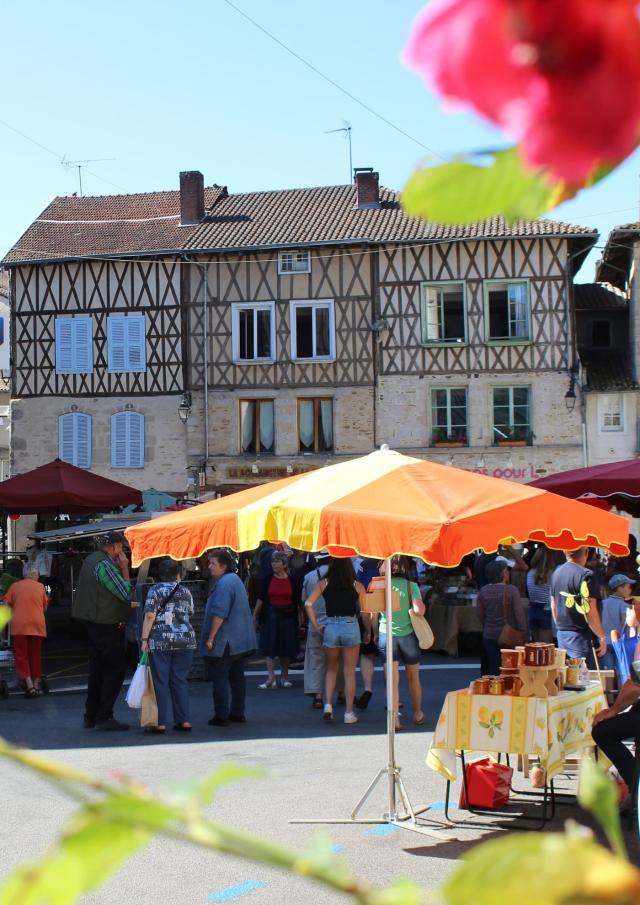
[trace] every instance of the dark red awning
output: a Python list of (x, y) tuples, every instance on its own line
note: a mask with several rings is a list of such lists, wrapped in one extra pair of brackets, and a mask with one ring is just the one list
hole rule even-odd
[(31, 471), (0, 482), (0, 509), (17, 514), (35, 514), (58, 513), (74, 514), (107, 512), (121, 506), (142, 504), (142, 493), (133, 487), (108, 479), (57, 459)]
[(635, 517), (640, 516), (640, 459), (631, 459), (576, 469), (547, 476), (530, 482), (530, 486), (550, 491), (566, 497), (577, 499), (587, 494), (603, 499), (610, 505)]

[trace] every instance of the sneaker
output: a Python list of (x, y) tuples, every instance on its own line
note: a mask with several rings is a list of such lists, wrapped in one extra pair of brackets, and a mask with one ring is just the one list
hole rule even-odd
[(329, 704), (324, 705), (323, 720), (328, 722), (333, 720), (333, 707)]
[(104, 721), (95, 723), (95, 728), (101, 731), (126, 731), (130, 729), (130, 725), (119, 721), (112, 717)]
[(364, 710), (367, 708), (372, 696), (372, 692), (369, 690), (365, 690), (360, 697), (355, 700), (355, 703), (358, 709)]
[(352, 712), (345, 712), (344, 717), (344, 724), (354, 724), (358, 722), (357, 716)]

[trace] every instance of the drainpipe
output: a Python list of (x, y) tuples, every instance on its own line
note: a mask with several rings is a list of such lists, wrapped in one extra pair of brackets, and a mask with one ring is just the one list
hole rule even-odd
[(204, 375), (203, 379), (204, 387), (204, 463), (205, 471), (209, 458), (209, 423), (208, 400), (208, 291), (208, 263), (203, 266), (203, 363)]

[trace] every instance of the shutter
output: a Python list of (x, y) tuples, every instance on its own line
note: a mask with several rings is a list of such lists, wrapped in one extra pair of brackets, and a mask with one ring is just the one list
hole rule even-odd
[(125, 339), (125, 318), (121, 316), (110, 316), (108, 320), (108, 370), (115, 372), (124, 372), (126, 368)]
[(145, 319), (144, 316), (130, 316), (124, 319), (125, 324), (126, 344), (127, 355), (126, 368), (129, 371), (144, 371), (146, 367)]
[(112, 416), (111, 421), (111, 465), (115, 468), (123, 468), (127, 466), (127, 451), (128, 447), (127, 438), (127, 412), (120, 412)]
[(91, 468), (91, 416), (80, 413), (68, 413), (59, 417), (59, 456), (63, 461), (81, 468)]
[(56, 318), (55, 324), (56, 362), (56, 373), (72, 373), (73, 369), (72, 349), (73, 347), (72, 327), (73, 321), (71, 318)]
[(133, 468), (140, 468), (144, 467), (144, 416), (139, 413), (128, 413), (129, 439), (129, 465)]
[(144, 416), (134, 412), (120, 412), (111, 417), (111, 465), (115, 468), (144, 468)]
[(76, 373), (91, 373), (93, 370), (93, 342), (92, 331), (93, 323), (92, 318), (86, 317), (72, 319), (73, 345), (73, 371)]

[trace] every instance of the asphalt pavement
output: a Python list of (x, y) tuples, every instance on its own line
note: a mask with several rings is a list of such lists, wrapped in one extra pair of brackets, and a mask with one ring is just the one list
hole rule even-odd
[[(444, 781), (423, 763), (446, 691), (465, 686), (477, 673), (477, 665), (431, 655), (422, 673), (427, 724), (416, 728), (407, 715), (404, 729), (397, 737), (397, 760), (414, 808), (431, 808), (422, 815), (426, 828), (439, 834), (437, 839), (386, 825), (339, 824), (334, 826), (295, 824), (290, 820), (347, 817), (375, 775), (387, 762), (383, 676), (377, 672), (373, 699), (357, 725), (343, 725), (339, 708), (336, 721), (326, 725), (302, 692), (302, 674), (293, 674), (294, 688), (259, 691), (260, 674), (248, 678), (247, 723), (213, 728), (206, 725), (212, 711), (210, 685), (191, 683), (193, 733), (186, 735), (170, 732), (164, 737), (145, 735), (137, 726), (124, 734), (82, 729), (83, 691), (59, 691), (32, 701), (16, 696), (0, 703), (0, 732), (5, 738), (101, 776), (120, 770), (156, 788), (208, 774), (221, 764), (230, 762), (266, 768), (268, 778), (247, 780), (222, 788), (211, 810), (211, 816), (302, 851), (318, 832), (328, 833), (335, 848), (358, 876), (382, 885), (400, 877), (411, 877), (426, 888), (435, 888), (450, 873), (457, 859), (480, 840), (504, 832), (490, 821), (472, 818), (472, 827), (451, 828), (443, 820)], [(170, 840), (157, 839), (128, 862), (104, 887), (82, 900), (93, 904), (157, 905), (158, 901), (175, 905), (221, 901), (274, 905), (302, 902), (313, 896), (314, 905), (345, 902), (341, 895), (264, 866), (195, 849)], [(39, 778), (6, 762), (0, 762), (0, 782), (3, 793), (3, 831), (0, 877), (20, 862), (46, 850), (74, 806)], [(363, 810), (362, 817), (379, 818), (386, 809), (386, 784), (382, 782)], [(560, 805), (555, 825), (578, 814), (576, 805)], [(134, 725), (136, 714), (120, 701), (116, 715)], [(560, 780), (560, 788), (572, 789), (572, 781)], [(404, 680), (401, 694), (409, 709)], [(456, 810), (455, 817), (469, 816)]]

